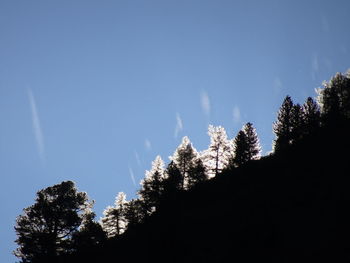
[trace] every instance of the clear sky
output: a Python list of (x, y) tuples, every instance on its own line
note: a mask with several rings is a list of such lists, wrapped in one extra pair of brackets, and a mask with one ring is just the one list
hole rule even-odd
[(139, 187), (139, 182), (158, 153), (167, 162), (184, 135), (188, 135), (197, 150), (205, 150), (209, 143), (207, 132), (208, 124), (225, 126), (230, 138), (234, 137), (245, 122), (251, 121), (257, 129), (264, 152), (270, 151), (273, 138), (272, 125), (284, 97), (289, 93), (295, 102), (303, 102), (307, 96), (315, 96), (314, 90), (338, 71), (345, 72), (350, 66), (350, 0), (303, 1), (288, 0), (262, 1), (186, 0), (112, 1), (64, 0), (40, 1), (0, 0), (0, 189), (0, 262), (7, 263), (16, 261), (10, 252), (16, 247), (13, 226), (22, 209), (34, 203), (35, 194), (38, 190), (65, 180), (74, 180), (81, 191), (87, 191), (90, 197), (96, 201), (95, 210), (99, 218), (103, 209), (112, 204), (117, 193), (123, 190), (131, 199)]

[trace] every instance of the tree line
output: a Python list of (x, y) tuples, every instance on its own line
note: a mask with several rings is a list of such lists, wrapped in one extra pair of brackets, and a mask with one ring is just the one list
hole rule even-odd
[(225, 169), (231, 169), (239, 166), (249, 161), (260, 157), (261, 148), (259, 144), (259, 140), (255, 129), (251, 123), (247, 123), (233, 140), (229, 140), (223, 127), (210, 125), (208, 131), (211, 141), (208, 149), (200, 153), (195, 149), (187, 136), (183, 138), (181, 144), (177, 147), (166, 168), (164, 162), (160, 156), (156, 157), (152, 164), (151, 170), (147, 171), (145, 177), (141, 182), (141, 189), (138, 190), (138, 198), (126, 202), (126, 196), (122, 191), (117, 195), (114, 206), (107, 207), (103, 213), (103, 217), (101, 221), (102, 226), (108, 237), (112, 237), (122, 234), (128, 226), (141, 223), (146, 218), (156, 211), (160, 207), (162, 203), (171, 198), (175, 198), (178, 193), (189, 190), (196, 185), (211, 178), (216, 176)]
[[(22, 214), (17, 217), (15, 228), (18, 247), (14, 253), (23, 263), (36, 262), (54, 262), (59, 257), (98, 246), (108, 239), (119, 237), (129, 228), (142, 223), (169, 200), (175, 200), (181, 192), (188, 191), (197, 185), (217, 176), (225, 170), (233, 170), (261, 157), (261, 150), (257, 133), (252, 123), (246, 123), (233, 139), (229, 140), (223, 127), (210, 125), (207, 132), (210, 137), (210, 144), (207, 150), (199, 152), (194, 148), (188, 137), (184, 137), (172, 156), (167, 167), (160, 156), (156, 157), (141, 183), (137, 198), (127, 201), (126, 195), (122, 192), (117, 195), (114, 205), (106, 208), (99, 223), (95, 219), (95, 214), (92, 210), (93, 203), (84, 192), (79, 192), (72, 181), (68, 181), (40, 190), (33, 205), (24, 209)], [(279, 154), (325, 127), (330, 128), (334, 125), (350, 120), (350, 71), (344, 74), (338, 73), (327, 82), (323, 82), (323, 88), (318, 90), (317, 99), (307, 98), (304, 104), (294, 104), (290, 96), (286, 96), (278, 112), (277, 119), (272, 126), (275, 136), (273, 143), (273, 154)]]

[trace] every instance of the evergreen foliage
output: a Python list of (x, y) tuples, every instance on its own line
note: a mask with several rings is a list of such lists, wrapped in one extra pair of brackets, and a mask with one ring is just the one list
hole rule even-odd
[(171, 158), (171, 160), (173, 160), (175, 165), (177, 166), (181, 173), (182, 177), (181, 189), (186, 189), (187, 185), (188, 177), (188, 172), (192, 169), (194, 165), (194, 161), (198, 156), (197, 150), (193, 148), (192, 144), (187, 136), (183, 137), (181, 144), (177, 147), (177, 148), (174, 154)]
[(246, 136), (247, 140), (247, 154), (248, 160), (254, 160), (260, 158), (261, 150), (261, 148), (256, 130), (253, 126), (252, 123), (248, 122), (243, 128), (243, 130)]
[(248, 160), (247, 147), (248, 149), (247, 137), (244, 131), (242, 130), (240, 130), (234, 140), (234, 156), (233, 163), (235, 166), (239, 166), (247, 162)]
[(237, 167), (249, 161), (254, 159), (258, 159), (260, 156), (261, 149), (256, 131), (252, 124), (248, 122), (248, 123), (243, 126), (242, 130), (240, 130), (234, 140), (234, 153), (233, 158), (231, 162), (230, 168)]
[(127, 225), (127, 222), (125, 218), (126, 195), (122, 192), (120, 192), (117, 196), (115, 202), (115, 206), (113, 207), (109, 206), (103, 211), (104, 216), (101, 220), (103, 229), (107, 234), (109, 238), (123, 233)]
[(190, 168), (188, 175), (188, 187), (190, 188), (201, 182), (202, 182), (208, 179), (207, 173), (206, 172), (206, 168), (203, 163), (203, 161), (199, 158), (194, 161), (194, 165)]
[(139, 199), (133, 199), (129, 201), (128, 201), (125, 206), (125, 219), (126, 219), (128, 223), (128, 227), (134, 226), (139, 224), (142, 223), (147, 215), (147, 211), (148, 212), (145, 208), (144, 203)]
[(208, 171), (209, 176), (213, 177), (218, 175), (222, 170), (228, 166), (230, 157), (232, 156), (232, 143), (228, 140), (226, 132), (224, 128), (220, 126), (209, 125), (208, 132), (209, 137), (210, 135), (210, 144), (208, 149), (203, 154), (203, 159)]
[(173, 196), (174, 195), (179, 191), (183, 189), (183, 177), (181, 173), (181, 172), (177, 166), (174, 161), (171, 161), (168, 166), (165, 172), (166, 175), (166, 179), (164, 181), (164, 194)]
[(291, 111), (291, 122), (290, 120), (291, 126), (291, 139), (290, 143), (292, 144), (298, 141), (302, 138), (305, 131), (304, 113), (302, 108), (300, 104), (294, 104)]
[(138, 191), (141, 198), (144, 208), (147, 212), (149, 214), (153, 213), (159, 205), (164, 188), (163, 183), (165, 174), (164, 167), (164, 163), (160, 156), (157, 156), (155, 160), (152, 163), (152, 168), (150, 171), (146, 171), (146, 175), (145, 179), (141, 182), (142, 188)]
[(81, 253), (85, 253), (90, 249), (92, 249), (97, 246), (102, 244), (106, 241), (107, 237), (106, 233), (105, 232), (102, 228), (101, 224), (100, 224), (94, 220), (96, 214), (92, 212), (88, 212), (84, 217), (83, 223), (82, 224), (78, 232), (74, 233), (72, 238), (74, 246), (74, 247), (77, 251)]
[(17, 238), (16, 242), (19, 246), (15, 252), (15, 255), (20, 258), (22, 263), (47, 262), (53, 262), (61, 255), (70, 251), (74, 250), (74, 243), (72, 237), (77, 233), (83, 221), (85, 212), (92, 206), (92, 202), (89, 202), (87, 194), (83, 192), (78, 192), (73, 182), (66, 181), (59, 184), (43, 189), (38, 192), (35, 204), (23, 210), (23, 214), (17, 217), (15, 229), (17, 234)]
[(318, 101), (321, 107), (321, 111), (323, 116), (323, 121), (327, 126), (327, 124), (331, 125), (339, 120), (344, 119), (350, 119), (350, 70), (346, 74), (338, 73), (328, 82), (323, 82), (323, 89), (319, 89), (318, 92), (319, 92)]
[(304, 128), (303, 130), (305, 134), (314, 134), (320, 127), (321, 119), (320, 114), (320, 110), (318, 104), (310, 97), (308, 97), (302, 108), (304, 116)]
[(274, 142), (274, 148), (275, 152), (285, 149), (289, 146), (292, 140), (292, 116), (293, 102), (290, 96), (286, 96), (279, 110), (277, 118), (277, 121), (274, 123), (273, 128), (276, 138)]

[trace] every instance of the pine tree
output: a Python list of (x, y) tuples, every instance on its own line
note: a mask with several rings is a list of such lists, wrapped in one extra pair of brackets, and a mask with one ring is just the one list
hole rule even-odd
[(142, 223), (147, 215), (148, 211), (146, 210), (145, 210), (143, 202), (139, 199), (132, 199), (125, 204), (125, 216), (126, 220), (128, 223), (128, 228), (129, 228), (135, 225)]
[(256, 131), (252, 124), (248, 122), (243, 127), (238, 133), (233, 142), (234, 146), (234, 152), (233, 157), (230, 161), (230, 166), (231, 168), (239, 166), (251, 160), (257, 159), (260, 157), (261, 149)]
[(75, 250), (81, 253), (85, 253), (90, 249), (96, 247), (96, 246), (101, 244), (107, 239), (107, 235), (106, 234), (102, 228), (101, 224), (100, 224), (94, 220), (95, 218), (95, 213), (91, 212), (88, 212), (84, 217), (82, 225), (77, 233), (74, 234), (72, 240), (73, 238), (73, 246)]
[(305, 127), (304, 114), (301, 106), (299, 105), (301, 104), (294, 104), (291, 111), (291, 122), (290, 120), (291, 126), (291, 142), (292, 144), (300, 140), (303, 136), (305, 132)]
[(145, 179), (141, 181), (142, 188), (138, 191), (145, 208), (150, 215), (158, 206), (164, 189), (163, 183), (165, 174), (164, 173), (164, 163), (160, 156), (157, 156), (155, 160), (152, 163), (152, 168), (150, 171), (146, 171), (146, 175)]
[(200, 182), (207, 180), (208, 178), (206, 171), (206, 169), (201, 159), (199, 158), (198, 157), (194, 163), (193, 167), (190, 168), (188, 175), (188, 187), (190, 188), (199, 183)]
[(177, 147), (177, 148), (173, 155), (170, 159), (173, 161), (180, 171), (182, 176), (182, 183), (181, 187), (182, 189), (186, 189), (187, 185), (188, 175), (189, 170), (193, 167), (194, 163), (194, 161), (198, 156), (198, 154), (196, 150), (192, 145), (192, 144), (187, 136), (183, 137), (181, 144)]
[(290, 145), (292, 138), (292, 124), (291, 122), (292, 118), (291, 113), (292, 115), (293, 102), (290, 96), (286, 96), (279, 110), (277, 120), (274, 124), (273, 127), (274, 133), (275, 131), (276, 138), (274, 142), (274, 149), (276, 152), (284, 149)]
[(208, 175), (212, 177), (213, 176), (217, 176), (222, 170), (228, 166), (230, 157), (232, 156), (232, 143), (227, 139), (227, 135), (225, 129), (220, 126), (214, 127), (216, 126), (209, 125), (208, 134), (211, 138), (211, 142), (208, 149), (203, 153), (202, 157), (206, 167), (207, 167)]
[(252, 123), (248, 122), (243, 128), (243, 130), (246, 136), (247, 140), (247, 147), (248, 145), (247, 154), (248, 160), (254, 160), (259, 158), (261, 153), (261, 148), (256, 130), (253, 126)]
[(72, 238), (78, 231), (83, 221), (86, 209), (92, 208), (92, 202), (89, 202), (87, 194), (83, 192), (78, 192), (73, 182), (66, 181), (59, 184), (43, 189), (38, 192), (35, 204), (23, 210), (23, 214), (17, 217), (15, 229), (17, 234), (17, 238), (16, 242), (19, 246), (14, 254), (21, 259), (23, 263), (40, 262), (55, 262), (56, 258), (72, 248), (73, 242)]
[(346, 74), (338, 73), (328, 82), (323, 82), (323, 89), (318, 90), (319, 95), (318, 98), (318, 102), (321, 107), (322, 116), (323, 118), (323, 123), (330, 124), (336, 123), (338, 120), (350, 118), (350, 71)]
[(310, 135), (308, 134), (313, 134), (320, 126), (321, 119), (320, 118), (320, 110), (318, 104), (310, 97), (308, 97), (302, 108), (303, 109), (304, 121), (304, 133)]
[(235, 144), (234, 150), (234, 154), (233, 163), (235, 166), (239, 166), (245, 163), (249, 160), (248, 155), (248, 150), (247, 152), (248, 146), (247, 137), (244, 131), (242, 130), (240, 130), (234, 140), (234, 146)]
[(125, 193), (121, 192), (117, 195), (115, 202), (115, 206), (113, 207), (109, 206), (103, 211), (104, 216), (101, 220), (103, 229), (107, 234), (109, 238), (122, 234), (126, 228), (127, 224), (127, 222), (125, 218), (125, 213), (126, 197)]
[(347, 73), (343, 76), (345, 76), (344, 82), (342, 86), (341, 99), (340, 98), (344, 117), (348, 119), (349, 121), (350, 117), (350, 69), (348, 69)]
[(181, 172), (177, 166), (174, 161), (171, 161), (168, 166), (165, 172), (166, 176), (165, 175), (164, 186), (164, 193), (166, 196), (170, 195), (174, 195), (174, 194), (182, 189), (183, 181), (183, 177), (181, 173)]

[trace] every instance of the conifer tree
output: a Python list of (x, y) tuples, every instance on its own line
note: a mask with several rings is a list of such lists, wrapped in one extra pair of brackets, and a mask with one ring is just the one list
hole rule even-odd
[(198, 154), (196, 150), (192, 145), (192, 144), (187, 136), (184, 136), (182, 140), (181, 144), (179, 145), (171, 158), (170, 158), (178, 168), (180, 170), (182, 177), (182, 183), (181, 187), (182, 189), (186, 189), (187, 182), (188, 178), (188, 174), (189, 170), (193, 167), (194, 163), (194, 161), (198, 156)]
[(238, 133), (234, 140), (234, 152), (232, 161), (230, 161), (230, 167), (239, 166), (249, 161), (254, 159), (258, 159), (260, 156), (261, 149), (256, 131), (251, 122), (249, 122), (243, 126), (243, 127)]
[(190, 188), (197, 184), (198, 183), (207, 180), (208, 178), (206, 171), (206, 169), (201, 159), (199, 158), (197, 158), (194, 163), (193, 167), (190, 168), (188, 175), (188, 187)]
[(248, 149), (247, 150), (247, 154), (248, 160), (252, 160), (257, 159), (260, 157), (261, 152), (261, 148), (256, 130), (253, 126), (252, 123), (248, 122), (243, 128), (243, 130), (246, 136), (247, 140), (247, 145)]
[(145, 209), (147, 210), (149, 214), (153, 212), (158, 206), (164, 189), (163, 183), (164, 179), (164, 163), (160, 156), (157, 156), (155, 160), (152, 163), (152, 167), (150, 171), (146, 171), (145, 179), (141, 181), (141, 189), (138, 191)]
[(310, 97), (308, 97), (306, 101), (303, 105), (304, 125), (305, 126), (304, 130), (305, 134), (313, 134), (320, 126), (320, 120), (321, 122), (320, 115), (320, 110), (318, 104)]
[(341, 103), (344, 117), (348, 119), (350, 119), (350, 69), (348, 69), (348, 70), (344, 76), (345, 76), (345, 78), (342, 89), (341, 96)]
[(47, 262), (55, 262), (56, 258), (67, 252), (72, 248), (73, 242), (72, 238), (78, 231), (83, 221), (87, 209), (91, 209), (93, 203), (88, 200), (87, 194), (83, 192), (78, 192), (73, 182), (66, 181), (59, 184), (43, 189), (38, 192), (35, 204), (23, 210), (23, 214), (17, 217), (15, 229), (17, 234), (17, 238), (16, 242), (19, 246), (15, 252), (15, 255), (20, 258), (22, 263)]
[(146, 210), (145, 209), (143, 202), (139, 199), (132, 199), (125, 204), (125, 216), (126, 220), (128, 223), (128, 228), (138, 224), (142, 223), (144, 219), (147, 215), (148, 211)]
[(331, 124), (341, 119), (346, 119), (350, 118), (350, 71), (346, 74), (338, 73), (328, 82), (323, 82), (323, 89), (319, 89), (318, 103), (320, 104), (324, 124), (325, 123)]
[(203, 153), (202, 157), (206, 167), (207, 167), (208, 175), (212, 177), (213, 176), (217, 176), (222, 170), (228, 166), (230, 157), (232, 156), (232, 143), (227, 139), (227, 135), (225, 129), (220, 126), (214, 127), (216, 126), (209, 125), (208, 132), (209, 137), (210, 135), (211, 142), (208, 149)]
[(292, 119), (292, 114), (293, 102), (290, 96), (286, 96), (279, 110), (277, 118), (277, 121), (274, 123), (273, 128), (276, 138), (274, 142), (274, 149), (277, 153), (277, 151), (285, 149), (288, 145), (290, 145), (292, 138), (292, 125), (291, 121)]
[(127, 224), (127, 222), (125, 218), (125, 213), (126, 197), (125, 193), (121, 192), (117, 195), (115, 202), (115, 206), (113, 207), (109, 206), (103, 211), (104, 216), (101, 220), (103, 229), (107, 234), (109, 238), (122, 234), (126, 228)]
[(84, 217), (83, 222), (78, 232), (73, 235), (73, 243), (74, 250), (82, 252), (101, 244), (107, 239), (107, 236), (105, 232), (102, 228), (101, 224), (100, 224), (93, 219), (95, 219), (95, 215), (96, 214), (91, 211), (85, 214)]
[(291, 126), (291, 143), (295, 143), (295, 142), (300, 140), (305, 132), (305, 126), (304, 117), (304, 113), (300, 104), (294, 104), (291, 111), (291, 122), (290, 120)]
[(240, 130), (234, 140), (234, 155), (233, 162), (234, 166), (239, 166), (245, 163), (249, 160), (248, 157), (248, 150), (247, 152), (248, 146), (247, 137), (244, 131), (242, 130)]
[(164, 186), (164, 193), (166, 196), (173, 195), (182, 189), (183, 182), (183, 178), (180, 171), (174, 161), (171, 161), (168, 166), (165, 172), (166, 176), (165, 175)]

